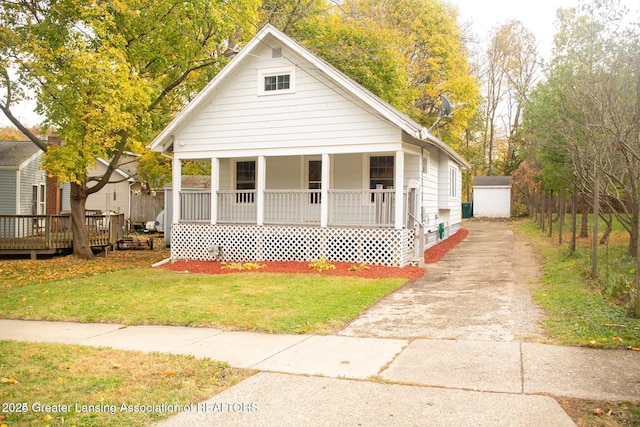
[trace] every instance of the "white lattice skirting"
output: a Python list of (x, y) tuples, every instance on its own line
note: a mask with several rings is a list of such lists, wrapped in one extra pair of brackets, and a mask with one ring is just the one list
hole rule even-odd
[(171, 231), (171, 256), (175, 259), (235, 261), (237, 262), (260, 261), (311, 261), (323, 256), (332, 261), (405, 267), (408, 262), (408, 254), (414, 251), (413, 230), (362, 228), (327, 228), (291, 226), (221, 225), (199, 224), (173, 224)]

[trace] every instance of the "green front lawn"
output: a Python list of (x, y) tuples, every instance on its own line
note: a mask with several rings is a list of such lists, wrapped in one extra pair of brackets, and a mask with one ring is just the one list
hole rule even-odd
[(339, 277), (305, 274), (250, 273), (214, 275), (182, 273), (161, 269), (128, 269), (70, 279), (0, 288), (0, 318), (57, 320), (64, 321), (201, 326), (262, 331), (273, 333), (328, 333), (342, 327), (373, 303), (405, 283), (407, 279), (368, 279), (356, 277)]
[(69, 345), (0, 341), (0, 402), (2, 406), (0, 413), (0, 426), (144, 426), (182, 411), (237, 383), (253, 372), (231, 368), (227, 364), (207, 359), (197, 359), (193, 357), (92, 348)]

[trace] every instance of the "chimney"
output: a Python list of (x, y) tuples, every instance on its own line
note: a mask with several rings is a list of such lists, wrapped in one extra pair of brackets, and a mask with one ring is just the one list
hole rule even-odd
[[(47, 172), (46, 189), (46, 215), (56, 215), (60, 214), (61, 206), (61, 190), (59, 187), (57, 177), (51, 177)], [(58, 146), (62, 145), (63, 141), (62, 139), (52, 134), (47, 137), (47, 146)]]

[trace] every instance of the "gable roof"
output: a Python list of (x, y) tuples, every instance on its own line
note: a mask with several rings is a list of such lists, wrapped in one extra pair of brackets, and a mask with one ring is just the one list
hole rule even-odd
[(154, 139), (149, 145), (150, 149), (158, 151), (167, 149), (171, 145), (173, 135), (195, 110), (207, 102), (217, 86), (233, 73), (236, 68), (262, 44), (266, 42), (269, 38), (273, 38), (311, 64), (314, 68), (322, 73), (334, 83), (361, 101), (376, 112), (383, 119), (402, 130), (418, 144), (426, 144), (434, 146), (444, 151), (463, 167), (470, 168), (470, 166), (460, 155), (438, 138), (431, 134), (428, 129), (403, 114), (334, 67), (310, 51), (270, 24), (266, 24), (240, 51), (233, 60), (216, 75), (204, 88)]
[(18, 170), (25, 166), (30, 161), (43, 152), (31, 141), (22, 141), (4, 140), (0, 142), (0, 169)]

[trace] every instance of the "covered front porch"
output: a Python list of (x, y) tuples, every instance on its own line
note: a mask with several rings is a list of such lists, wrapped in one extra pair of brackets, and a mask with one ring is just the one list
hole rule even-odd
[(210, 180), (196, 188), (182, 181), (182, 165), (185, 160), (174, 158), (172, 188), (179, 197), (172, 197), (172, 223), (248, 224), (260, 225), (293, 224), (298, 225), (379, 227), (401, 229), (406, 227), (411, 216), (415, 217), (415, 200), (409, 200), (412, 191), (417, 189), (417, 180), (408, 180), (405, 175), (405, 157), (416, 157), (413, 161), (417, 164), (417, 156), (406, 156), (402, 150), (394, 153), (356, 153), (285, 156), (266, 156), (206, 159), (211, 168)]
[(420, 171), (419, 156), (398, 151), (381, 153), (353, 153), (283, 156), (265, 156), (210, 159), (211, 176), (195, 180), (182, 178), (183, 160), (174, 158), (172, 187), (167, 219), (171, 225), (170, 238), (173, 258), (216, 259), (228, 261), (281, 260), (312, 260), (322, 256), (335, 261), (404, 266), (419, 252), (420, 241), (414, 241), (422, 232), (417, 216), (419, 199), (418, 180), (407, 176), (405, 168)]

